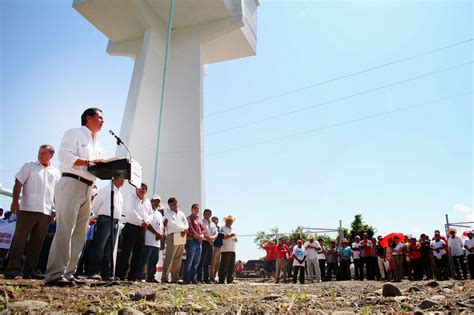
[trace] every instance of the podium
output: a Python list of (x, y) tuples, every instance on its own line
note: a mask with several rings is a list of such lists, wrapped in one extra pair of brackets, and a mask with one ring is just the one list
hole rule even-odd
[[(115, 238), (114, 227), (114, 197), (113, 180), (119, 178), (128, 180), (131, 185), (135, 187), (140, 187), (142, 178), (142, 168), (140, 164), (132, 159), (113, 159), (107, 160), (102, 163), (88, 167), (88, 172), (103, 180), (111, 180), (110, 189), (111, 189), (110, 196), (110, 210), (111, 226), (110, 224), (112, 244), (113, 245)], [(112, 285), (115, 280), (114, 255), (114, 247), (116, 246), (111, 246), (110, 258), (112, 277)]]

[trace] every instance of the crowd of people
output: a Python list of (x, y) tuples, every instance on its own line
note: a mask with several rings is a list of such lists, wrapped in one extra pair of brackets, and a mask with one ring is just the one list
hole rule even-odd
[(97, 191), (95, 184), (96, 177), (88, 171), (90, 166), (104, 163), (105, 151), (95, 135), (102, 129), (104, 121), (103, 112), (98, 108), (89, 108), (81, 115), (81, 127), (68, 130), (62, 138), (58, 155), (60, 166), (59, 170), (50, 164), (55, 152), (53, 145), (40, 145), (37, 161), (26, 162), (16, 174), (11, 211), (8, 215), (9, 223), (15, 215), (16, 226), (4, 272), (5, 279), (14, 279), (20, 275), (25, 279), (45, 279), (45, 285), (65, 287), (86, 283), (86, 277), (93, 281), (111, 280), (114, 273), (113, 268), (112, 252), (117, 244), (116, 275), (120, 280), (156, 282), (157, 265), (160, 253), (164, 253), (161, 282), (184, 283), (232, 283), (235, 267), (235, 249), (237, 238), (233, 226), (235, 219), (230, 215), (223, 218), (224, 224), (219, 227), (219, 221), (209, 208), (201, 212), (199, 204), (192, 204), (190, 216), (185, 215), (175, 197), (170, 197), (165, 205), (157, 193), (148, 199), (148, 186), (144, 183), (125, 199), (121, 191), (124, 184), (124, 179), (114, 179), (112, 183), (114, 212), (113, 218), (110, 211), (112, 198), (110, 186)]
[[(315, 235), (310, 235), (305, 243), (301, 240), (293, 241), (281, 239), (277, 242), (273, 240), (264, 240), (261, 248), (266, 251), (265, 262), (265, 272), (274, 277), (276, 283), (286, 282), (289, 277), (295, 284), (299, 278), (301, 284), (307, 279), (311, 282), (316, 282), (336, 280), (351, 280), (353, 275), (354, 280), (375, 280), (401, 282), (404, 278), (411, 280), (434, 279), (447, 280), (449, 276), (458, 279), (468, 279), (468, 270), (471, 279), (474, 279), (474, 230), (467, 231), (468, 238), (464, 241), (458, 236), (455, 228), (450, 228), (447, 237), (442, 236), (439, 230), (435, 230), (432, 238), (422, 233), (418, 239), (412, 235), (395, 235), (384, 237), (380, 236), (370, 239), (368, 233), (363, 233), (362, 239), (357, 235), (351, 244), (345, 238), (338, 247), (335, 241), (331, 241), (326, 245), (321, 237), (317, 241)], [(450, 263), (453, 267), (455, 273), (451, 273)], [(468, 268), (466, 268), (465, 259), (466, 255)], [(353, 264), (353, 273), (350, 271)]]
[[(239, 261), (236, 267), (236, 247), (237, 237), (233, 227), (235, 219), (230, 215), (223, 218), (223, 225), (219, 227), (219, 220), (209, 208), (201, 212), (199, 204), (190, 205), (190, 216), (185, 215), (175, 197), (168, 198), (166, 204), (158, 194), (149, 194), (148, 187), (144, 182), (125, 198), (122, 194), (123, 179), (112, 180), (114, 215), (110, 212), (112, 199), (111, 188), (94, 189), (96, 176), (89, 172), (89, 166), (104, 164), (105, 151), (96, 136), (104, 124), (103, 112), (98, 108), (89, 108), (81, 115), (81, 127), (66, 131), (61, 141), (58, 156), (60, 163), (59, 170), (50, 164), (56, 150), (49, 144), (40, 145), (37, 160), (25, 163), (15, 176), (11, 211), (5, 214), (2, 222), (17, 221), (4, 273), (5, 279), (13, 279), (21, 275), (24, 279), (43, 278), (47, 286), (72, 286), (85, 283), (85, 276), (92, 281), (110, 280), (114, 274), (112, 253), (117, 246), (116, 275), (120, 280), (156, 282), (157, 265), (160, 255), (164, 255), (161, 282), (184, 283), (232, 283), (235, 271), (242, 272), (243, 264)], [(311, 282), (352, 279), (351, 266), (354, 265), (354, 279), (401, 281), (405, 277), (416, 280), (436, 278), (447, 279), (450, 274), (449, 263), (454, 265), (455, 277), (467, 279), (468, 275), (464, 259), (466, 250), (470, 277), (474, 276), (474, 231), (469, 231), (467, 240), (463, 243), (455, 229), (450, 229), (446, 239), (436, 230), (432, 238), (423, 233), (418, 240), (415, 236), (401, 236), (370, 238), (367, 233), (355, 237), (351, 244), (345, 239), (338, 247), (335, 241), (325, 243), (311, 234), (306, 241), (265, 241), (262, 247), (267, 253), (265, 269), (275, 277), (275, 282), (286, 282), (288, 278), (303, 283), (307, 278)]]

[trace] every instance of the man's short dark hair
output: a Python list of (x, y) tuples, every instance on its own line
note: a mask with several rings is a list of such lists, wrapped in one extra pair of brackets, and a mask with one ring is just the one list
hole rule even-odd
[(148, 187), (146, 183), (141, 183), (141, 188), (145, 188), (148, 192)]
[(199, 207), (199, 204), (195, 203), (196, 204), (192, 204), (191, 209), (191, 210), (196, 207)]
[(52, 154), (56, 153), (55, 152), (55, 150), (53, 146), (49, 144), (44, 144), (40, 146), (39, 149), (44, 149), (42, 148), (48, 149), (51, 153)]
[(98, 111), (99, 112), (103, 113), (101, 112), (103, 111), (99, 108), (89, 108), (85, 110), (81, 116), (81, 126), (86, 126), (87, 121), (87, 117), (92, 117), (96, 115)]
[(205, 209), (203, 212), (203, 214), (210, 213), (212, 216), (212, 210), (210, 209)]
[(168, 204), (174, 203), (177, 202), (176, 198), (174, 197), (172, 197), (168, 199)]

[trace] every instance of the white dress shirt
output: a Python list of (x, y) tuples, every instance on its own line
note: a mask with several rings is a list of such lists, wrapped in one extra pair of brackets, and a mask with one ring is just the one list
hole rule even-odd
[[(312, 248), (307, 247), (310, 245), (316, 247), (321, 247), (318, 241), (316, 241), (310, 242), (308, 241), (304, 243), (304, 246), (303, 246), (306, 252), (307, 259), (318, 259), (318, 251), (315, 249), (311, 247)], [(323, 259), (322, 257), (321, 259)]]
[[(447, 254), (446, 253), (446, 251), (443, 247), (447, 244), (446, 243), (444, 240), (440, 239), (439, 241), (434, 240), (431, 242), (431, 246), (435, 249), (440, 249), (440, 251), (438, 252), (433, 250), (433, 257), (434, 255), (437, 259), (441, 259), (443, 255)], [(442, 248), (444, 249), (441, 249)]]
[[(110, 206), (111, 195), (110, 186), (107, 186), (99, 190), (95, 198), (94, 198), (92, 210), (96, 218), (100, 215), (104, 215), (110, 217)], [(123, 196), (120, 190), (115, 185), (113, 186), (114, 192), (114, 219), (120, 219), (122, 214), (123, 208)]]
[(16, 175), (16, 179), (23, 185), (20, 206), (20, 210), (34, 212), (42, 213), (46, 215), (50, 215), (54, 206), (54, 190), (56, 185), (60, 178), (60, 172), (57, 168), (50, 166), (45, 167), (38, 161), (32, 161), (25, 163)]
[(128, 198), (126, 202), (124, 214), (124, 218), (123, 222), (131, 224), (137, 226), (142, 226), (143, 222), (148, 220), (152, 210), (151, 204), (148, 198), (145, 197), (142, 201), (135, 192), (128, 196)]
[(463, 248), (463, 243), (460, 237), (459, 236), (455, 236), (453, 239), (450, 235), (448, 238), (448, 246), (450, 249), (452, 257), (453, 256), (462, 256), (464, 255)]
[[(360, 251), (358, 251), (352, 250), (353, 259), (360, 259)], [(353, 243), (352, 244), (352, 249), (359, 248), (360, 248), (360, 244), (359, 242), (355, 242)]]
[[(149, 223), (159, 234), (163, 235), (163, 217), (157, 208), (156, 210), (152, 210), (152, 212), (148, 219), (149, 219)], [(146, 229), (145, 240), (145, 245), (147, 246), (151, 246), (160, 248), (160, 240), (156, 240), (156, 235), (150, 231)]]
[(206, 219), (202, 219), (202, 223), (203, 223), (205, 229), (204, 232), (205, 235), (211, 237), (216, 237), (218, 233), (217, 226), (211, 221), (208, 222)]
[[(235, 235), (234, 237), (223, 239), (223, 245), (221, 251), (222, 252), (235, 252), (236, 248), (236, 243), (237, 241)], [(232, 227), (230, 227), (230, 228), (225, 225), (221, 227), (220, 232), (220, 233), (224, 234), (224, 236), (230, 235), (235, 233)]]
[(97, 139), (97, 135), (93, 140), (91, 130), (84, 126), (80, 128), (76, 128), (66, 131), (61, 141), (58, 156), (61, 163), (60, 166), (60, 170), (64, 173), (71, 173), (79, 176), (91, 181), (95, 181), (96, 177), (87, 171), (87, 166), (74, 166), (74, 163), (79, 159), (83, 159), (91, 161), (98, 159), (104, 159), (105, 157), (104, 150), (100, 142)]
[(468, 251), (467, 253), (468, 255), (471, 254), (471, 255), (474, 254), (474, 252), (470, 252), (469, 250), (474, 248), (474, 237), (470, 239), (468, 239), (466, 240), (464, 245), (467, 247)]
[(168, 220), (167, 225), (167, 233), (170, 234), (182, 232), (183, 230), (187, 230), (189, 226), (188, 221), (184, 213), (178, 209), (177, 213), (169, 209), (165, 210), (164, 220)]

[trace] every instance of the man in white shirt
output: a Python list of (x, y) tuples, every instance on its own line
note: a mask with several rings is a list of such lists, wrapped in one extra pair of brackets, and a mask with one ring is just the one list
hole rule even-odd
[[(171, 273), (171, 283), (178, 283), (179, 279), (179, 273), (181, 269), (182, 259), (186, 235), (189, 226), (188, 221), (184, 213), (178, 209), (178, 201), (173, 197), (168, 199), (169, 209), (165, 211), (164, 221), (167, 231), (166, 244), (166, 248), (163, 266), (161, 282), (165, 283), (169, 281), (169, 273)], [(176, 239), (180, 238), (184, 238), (184, 243), (175, 244), (175, 233), (176, 235)]]
[(308, 236), (308, 241), (304, 243), (304, 248), (306, 252), (306, 257), (307, 267), (309, 276), (309, 280), (312, 284), (314, 282), (314, 278), (316, 278), (316, 282), (321, 282), (321, 273), (318, 260), (318, 251), (321, 251), (322, 249), (318, 241), (315, 241), (315, 236), (316, 235), (312, 234)]
[(435, 230), (434, 240), (432, 240), (430, 247), (432, 248), (433, 252), (434, 259), (436, 267), (437, 279), (440, 280), (448, 280), (448, 271), (447, 266), (448, 268), (447, 246), (445, 241), (441, 239), (440, 232)]
[(149, 224), (145, 233), (145, 245), (141, 262), (141, 266), (140, 270), (142, 280), (144, 277), (144, 268), (147, 264), (147, 277), (146, 281), (150, 283), (155, 283), (158, 281), (155, 279), (156, 271), (156, 266), (158, 262), (159, 258), (160, 246), (161, 240), (163, 233), (163, 217), (160, 211), (163, 207), (161, 205), (161, 197), (158, 195), (154, 195), (151, 200), (152, 212), (148, 219), (149, 220)]
[(360, 236), (356, 235), (355, 237), (355, 241), (353, 242), (351, 247), (352, 251), (352, 258), (353, 258), (355, 274), (354, 279), (357, 280), (363, 280), (363, 273), (364, 275), (363, 269), (363, 265), (361, 259), (361, 251), (360, 240)]
[(102, 128), (104, 121), (102, 111), (98, 108), (88, 108), (81, 116), (81, 128), (68, 129), (62, 138), (58, 154), (62, 176), (55, 188), (55, 201), (57, 217), (57, 230), (50, 251), (45, 279), (45, 284), (52, 286), (73, 286), (78, 282), (73, 275), (86, 239), (87, 225), (91, 209), (92, 189), (96, 177), (87, 170), (89, 165), (103, 163), (104, 150), (97, 138), (97, 134)]
[[(5, 279), (13, 279), (21, 273), (21, 258), (26, 248), (26, 258), (23, 271), (23, 279), (40, 278), (34, 271), (37, 264), (41, 248), (48, 229), (51, 213), (53, 208), (54, 192), (54, 188), (60, 178), (60, 173), (58, 169), (52, 166), (50, 162), (54, 154), (54, 148), (50, 145), (43, 145), (39, 147), (38, 160), (25, 163), (16, 175), (11, 208), (12, 213), (17, 214), (17, 223), (10, 250), (9, 262), (5, 272)], [(21, 202), (19, 204), (20, 193), (23, 191)]]
[(474, 280), (474, 230), (468, 230), (467, 233), (468, 238), (465, 242), (464, 247), (467, 251), (468, 255), (468, 263), (471, 280)]
[[(104, 280), (108, 281), (112, 275), (110, 255), (112, 248), (114, 248), (118, 233), (119, 221), (121, 217), (124, 203), (122, 194), (120, 190), (124, 183), (124, 179), (113, 179), (114, 201), (114, 216), (111, 220), (111, 193), (110, 186), (106, 186), (99, 191), (94, 199), (93, 211), (94, 215), (97, 219), (95, 229), (93, 246), (88, 260), (89, 266), (88, 270), (90, 279), (97, 280)], [(112, 238), (111, 229), (111, 224), (113, 224), (114, 230), (114, 238)]]
[(217, 227), (214, 222), (211, 221), (212, 213), (211, 209), (205, 209), (203, 213), (203, 218), (202, 222), (204, 226), (204, 239), (202, 243), (202, 251), (199, 265), (197, 271), (197, 278), (198, 282), (210, 283), (210, 277), (209, 279), (210, 271), (210, 267), (212, 262), (213, 252), (213, 247), (214, 241), (217, 237), (218, 233)]
[(219, 233), (223, 233), (223, 243), (221, 251), (221, 260), (219, 270), (219, 283), (223, 284), (226, 280), (228, 284), (232, 283), (235, 270), (235, 262), (236, 252), (235, 254), (236, 247), (237, 237), (234, 230), (232, 226), (235, 220), (231, 215), (224, 218), (225, 225), (220, 229)]
[[(141, 260), (145, 244), (145, 233), (149, 224), (149, 217), (153, 211), (149, 200), (146, 196), (148, 186), (143, 182), (140, 188), (136, 188), (136, 192), (129, 195), (125, 207), (125, 215), (124, 220), (125, 224), (122, 230), (122, 244), (121, 253), (117, 262), (117, 275), (121, 280), (125, 279), (128, 269), (128, 274), (127, 279), (130, 281), (136, 281), (141, 279)], [(130, 262), (130, 256), (132, 257)]]
[(452, 226), (449, 230), (448, 245), (449, 250), (452, 258), (455, 269), (456, 277), (461, 280), (461, 269), (465, 281), (467, 278), (467, 272), (466, 267), (464, 263), (464, 258), (463, 243), (460, 237), (455, 235), (457, 231)]

